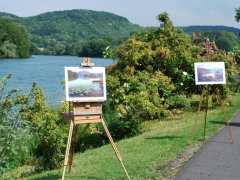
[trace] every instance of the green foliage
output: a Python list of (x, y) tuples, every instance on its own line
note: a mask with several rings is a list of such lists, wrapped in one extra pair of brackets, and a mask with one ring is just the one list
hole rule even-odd
[(25, 121), (32, 123), (32, 131), (37, 139), (37, 143), (36, 148), (33, 149), (34, 155), (36, 159), (35, 165), (37, 170), (48, 169), (52, 169), (60, 166), (61, 162), (63, 158), (63, 153), (65, 146), (66, 130), (61, 119), (56, 111), (52, 111), (47, 107), (43, 93), (41, 89), (34, 83), (31, 90), (28, 100), (26, 108), (22, 110), (21, 115)]
[(114, 59), (114, 54), (113, 49), (109, 46), (108, 46), (104, 49), (103, 53), (103, 57), (105, 58)]
[(232, 52), (232, 53), (235, 58), (236, 63), (239, 64), (240, 64), (240, 47), (235, 47)]
[(181, 27), (181, 30), (182, 28), (184, 32), (190, 35), (191, 35), (195, 32), (202, 32), (200, 33), (209, 32), (229, 32), (234, 33), (238, 38), (240, 34), (240, 30), (239, 28), (224, 26), (207, 26), (201, 25), (203, 26), (193, 26)]
[(216, 44), (218, 48), (222, 50), (229, 51), (233, 50), (234, 48), (240, 44), (239, 38), (233, 33), (231, 32), (204, 32), (206, 33), (202, 33), (202, 38), (208, 37), (211, 41), (215, 41)]
[(80, 51), (78, 52), (78, 56), (85, 57), (101, 57), (103, 56), (103, 52), (105, 49), (109, 44), (109, 42), (105, 40), (98, 40), (92, 39), (82, 44), (82, 47)]
[(167, 103), (168, 103), (170, 109), (190, 109), (191, 104), (189, 103), (191, 103), (187, 97), (183, 95), (174, 95), (176, 96), (171, 96), (167, 99)]
[(7, 81), (10, 77), (10, 75), (0, 78), (0, 175), (6, 170), (14, 167), (23, 163), (28, 157), (29, 159), (30, 151), (34, 143), (31, 139), (31, 135), (30, 131), (31, 125), (23, 121), (19, 115), (22, 109), (26, 102), (27, 96), (21, 95), (18, 91), (14, 90), (7, 93), (4, 91)]
[(115, 138), (125, 137), (130, 135), (134, 135), (139, 132), (139, 125), (143, 120), (147, 120), (156, 119), (169, 115), (170, 113), (167, 108), (166, 100), (171, 93), (175, 88), (170, 79), (159, 71), (157, 71), (154, 73), (150, 73), (146, 71), (139, 71), (133, 76), (126, 74), (118, 73), (118, 75), (109, 75), (107, 81), (109, 94), (108, 101), (108, 106), (112, 108), (112, 111), (116, 111), (118, 113), (113, 113), (108, 110), (105, 114), (111, 113), (116, 116), (109, 118), (109, 123), (111, 128), (114, 132), (117, 131), (115, 134), (119, 136)]
[(0, 18), (0, 58), (25, 58), (30, 56), (30, 52), (31, 44), (25, 31), (25, 29), (21, 26), (17, 24), (12, 21), (5, 19)]
[(4, 90), (6, 83), (10, 76), (7, 76), (0, 80), (0, 174), (7, 170), (28, 162), (35, 167), (35, 170), (52, 169), (60, 166), (63, 159), (63, 153), (65, 149), (65, 142), (67, 135), (67, 130), (58, 111), (49, 109), (45, 102), (45, 99), (42, 90), (34, 83), (31, 91), (28, 96), (22, 95), (19, 91), (15, 90), (5, 93)]
[[(217, 91), (220, 91), (222, 97), (226, 98), (228, 93), (234, 88), (230, 87), (233, 83), (236, 71), (234, 58), (222, 51), (217, 52), (211, 56), (207, 57), (201, 57), (200, 54), (204, 48), (200, 46), (194, 46), (190, 37), (185, 34), (180, 30), (174, 27), (167, 13), (162, 13), (157, 17), (161, 25), (159, 29), (151, 28), (133, 35), (118, 48), (117, 53), (118, 61), (116, 65), (108, 69), (109, 74), (107, 81), (109, 94), (108, 97), (108, 106), (105, 107), (107, 112), (113, 115), (109, 117), (110, 125), (115, 125), (113, 129), (117, 129), (121, 138), (129, 135), (133, 135), (139, 132), (139, 126), (143, 121), (156, 119), (160, 119), (163, 117), (172, 115), (172, 110), (179, 109), (189, 109), (192, 103), (187, 99), (195, 94), (199, 94), (203, 91), (201, 87), (196, 87), (194, 80), (194, 62), (203, 61), (224, 61), (226, 66), (228, 81), (228, 86), (214, 86), (211, 90), (211, 94), (216, 94)], [(112, 113), (109, 109), (109, 106), (113, 108)]]
[[(119, 57), (118, 68), (124, 69), (129, 68), (135, 71), (139, 71), (146, 69), (149, 71), (161, 71), (166, 75), (170, 77), (176, 86), (178, 92), (181, 91), (185, 91), (189, 92), (192, 91), (193, 81), (193, 63), (196, 56), (193, 52), (195, 48), (192, 46), (190, 37), (186, 36), (183, 32), (175, 28), (172, 24), (166, 13), (163, 14), (158, 17), (162, 20), (162, 26), (157, 30), (151, 30), (142, 34), (138, 34), (132, 37), (121, 46), (118, 51), (117, 56)], [(182, 75), (185, 73), (189, 74), (186, 76)]]

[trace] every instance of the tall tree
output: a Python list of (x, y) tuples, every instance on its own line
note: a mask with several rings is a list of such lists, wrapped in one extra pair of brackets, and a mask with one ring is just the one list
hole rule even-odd
[(235, 10), (236, 12), (235, 18), (237, 22), (240, 22), (240, 7)]

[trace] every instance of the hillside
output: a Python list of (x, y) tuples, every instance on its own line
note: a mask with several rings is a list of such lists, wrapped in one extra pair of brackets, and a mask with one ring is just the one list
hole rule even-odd
[(123, 38), (127, 37), (133, 32), (137, 31), (141, 27), (131, 23), (125, 18), (111, 13), (94, 11), (88, 10), (69, 10), (65, 11), (58, 11), (45, 13), (38, 15), (30, 17), (18, 17), (14, 15), (7, 13), (0, 13), (0, 16), (10, 18), (25, 26), (30, 35), (30, 39), (32, 40), (34, 46), (45, 53), (50, 54), (71, 54), (75, 55), (80, 52), (75, 52), (83, 47), (87, 41), (92, 40), (101, 40), (100, 44), (105, 46), (108, 44), (114, 45)]
[(231, 32), (235, 34), (236, 36), (240, 38), (240, 29), (234, 27), (222, 26), (188, 26), (184, 27), (179, 27), (185, 32), (189, 34), (192, 34), (194, 32), (224, 32), (222, 31), (227, 32)]
[[(36, 54), (65, 55), (73, 55), (84, 56), (101, 57), (104, 49), (109, 45), (115, 47), (124, 39), (128, 37), (132, 33), (141, 30), (143, 28), (130, 22), (125, 18), (111, 13), (88, 10), (66, 10), (64, 11), (59, 11), (49, 12), (29, 17), (21, 17), (8, 13), (0, 12), (0, 17), (11, 19), (25, 26), (33, 45), (33, 53)], [(194, 32), (230, 32), (235, 34), (240, 39), (240, 29), (232, 27), (222, 26), (188, 26), (186, 27), (180, 27), (185, 33), (191, 34)]]

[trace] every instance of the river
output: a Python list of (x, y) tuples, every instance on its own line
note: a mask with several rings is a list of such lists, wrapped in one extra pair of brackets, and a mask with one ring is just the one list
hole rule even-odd
[[(7, 86), (7, 90), (14, 89), (18, 89), (27, 94), (30, 90), (33, 82), (35, 82), (42, 87), (48, 104), (53, 106), (58, 104), (65, 99), (63, 81), (64, 83), (64, 67), (70, 66), (71, 67), (75, 66), (79, 66), (82, 58), (71, 56), (49, 56), (35, 55), (28, 59), (0, 59), (0, 78), (5, 75), (12, 74), (12, 78), (8, 81)], [(95, 64), (95, 66), (103, 66), (105, 67), (114, 63), (111, 59), (92, 58), (92, 60)]]

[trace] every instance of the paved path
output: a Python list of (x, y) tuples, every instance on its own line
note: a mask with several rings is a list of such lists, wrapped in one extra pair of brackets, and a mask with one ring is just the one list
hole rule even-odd
[(227, 126), (219, 132), (216, 136), (212, 138), (200, 149), (198, 153), (195, 154), (191, 160), (186, 163), (174, 179), (177, 180), (240, 180), (240, 113), (237, 113), (232, 123), (231, 122), (231, 127), (233, 131), (234, 140), (234, 144), (230, 144), (229, 139), (229, 130)]

